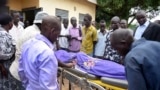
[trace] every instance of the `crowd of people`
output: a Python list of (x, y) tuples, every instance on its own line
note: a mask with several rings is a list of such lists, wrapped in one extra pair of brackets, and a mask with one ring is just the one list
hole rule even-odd
[[(153, 23), (147, 20), (146, 14), (144, 10), (141, 10), (136, 13), (136, 18), (139, 24), (135, 30), (129, 29), (127, 25), (127, 20), (121, 19), (117, 16), (113, 17), (110, 22), (110, 29), (107, 31), (106, 20), (100, 20), (99, 25), (99, 29), (97, 30), (95, 21), (92, 21), (92, 16), (89, 14), (85, 14), (83, 24), (85, 25), (77, 25), (77, 17), (71, 17), (70, 20), (67, 18), (62, 18), (59, 16), (55, 16), (49, 15), (42, 11), (37, 13), (33, 22), (33, 25), (24, 28), (20, 23), (20, 12), (12, 12), (11, 15), (5, 13), (0, 15), (0, 74), (0, 90), (19, 90), (59, 90), (59, 86), (57, 80), (57, 72), (58, 66), (71, 68), (76, 64), (72, 63), (64, 63), (57, 59), (54, 53), (57, 50), (63, 50), (74, 53), (83, 52), (92, 57), (112, 61), (125, 66), (126, 74), (129, 85), (129, 90), (160, 90), (160, 71), (158, 67), (160, 64), (159, 57), (160, 59), (159, 51), (160, 53), (160, 26), (157, 21)], [(68, 24), (71, 23), (71, 26)]]

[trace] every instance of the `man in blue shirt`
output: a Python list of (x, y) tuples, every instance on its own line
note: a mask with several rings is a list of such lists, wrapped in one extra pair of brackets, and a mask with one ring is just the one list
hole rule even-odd
[(59, 90), (57, 80), (57, 73), (58, 65), (57, 60), (54, 53), (53, 48), (54, 48), (53, 44), (57, 39), (58, 35), (60, 34), (61, 26), (60, 22), (58, 19), (58, 18), (51, 16), (47, 16), (42, 20), (41, 33), (42, 34), (38, 34), (35, 38), (31, 39), (23, 44), (22, 49), (22, 53), (19, 62), (19, 75), (22, 82), (26, 90)]
[(148, 41), (143, 38), (139, 40), (135, 41), (134, 40), (132, 34), (128, 31), (130, 30), (126, 30), (120, 29), (122, 30), (116, 30), (111, 36), (111, 46), (118, 51), (119, 55), (120, 53), (124, 58), (124, 63), (126, 71), (127, 78), (129, 86), (129, 90), (160, 90), (160, 68), (159, 70), (160, 62), (160, 54), (159, 56), (160, 48), (160, 43), (158, 42), (152, 41)]

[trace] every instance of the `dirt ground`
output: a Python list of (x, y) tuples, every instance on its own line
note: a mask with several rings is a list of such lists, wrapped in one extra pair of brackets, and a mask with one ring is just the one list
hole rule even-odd
[[(69, 90), (69, 81), (67, 79), (63, 79), (64, 81), (64, 85), (62, 85), (62, 90)], [(81, 90), (81, 88), (76, 85), (72, 84), (73, 88), (72, 86), (72, 90)]]

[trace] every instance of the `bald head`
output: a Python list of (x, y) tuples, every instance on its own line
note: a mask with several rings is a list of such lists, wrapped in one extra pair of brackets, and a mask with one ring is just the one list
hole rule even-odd
[(60, 26), (60, 22), (58, 18), (53, 16), (45, 16), (42, 20), (42, 29), (44, 27), (55, 28), (59, 26)]
[(70, 21), (71, 21), (72, 26), (75, 27), (77, 26), (77, 21), (76, 17), (72, 17)]
[(76, 17), (71, 17), (71, 20), (77, 20)]
[(47, 16), (43, 18), (41, 28), (42, 28), (41, 33), (41, 34), (45, 36), (52, 42), (54, 42), (57, 38), (60, 32), (61, 28), (60, 20), (56, 17), (52, 16)]
[(139, 10), (136, 14), (136, 18), (139, 24), (142, 25), (147, 21), (146, 16), (146, 12), (143, 10)]
[(111, 27), (114, 31), (115, 30), (119, 28), (120, 21), (120, 18), (118, 16), (114, 16), (111, 20)]
[(134, 40), (131, 32), (127, 29), (119, 29), (115, 31), (111, 34), (110, 39), (111, 37), (111, 45), (114, 49), (118, 51), (120, 55), (121, 54), (123, 56), (124, 56), (128, 53), (132, 43)]
[(142, 15), (146, 16), (146, 12), (143, 10), (139, 10), (138, 12), (137, 10), (136, 17), (138, 15)]
[(111, 21), (115, 21), (120, 22), (120, 18), (118, 16), (114, 16), (111, 20)]

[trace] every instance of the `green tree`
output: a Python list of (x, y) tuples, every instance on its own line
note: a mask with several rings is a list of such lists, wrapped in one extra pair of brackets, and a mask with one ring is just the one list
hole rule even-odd
[[(158, 12), (159, 8), (158, 6), (160, 6), (160, 0), (97, 0), (98, 5), (97, 6), (96, 11), (97, 9), (96, 14), (96, 19), (99, 23), (100, 19), (105, 19), (107, 23), (108, 22), (109, 22), (112, 17), (115, 16), (119, 16), (121, 18), (129, 20), (128, 19), (128, 18), (135, 15), (136, 10), (141, 9), (147, 10), (147, 12), (151, 12), (152, 13), (149, 17), (151, 18), (155, 16), (152, 15), (157, 15), (157, 10)], [(134, 10), (131, 10), (132, 9)]]

